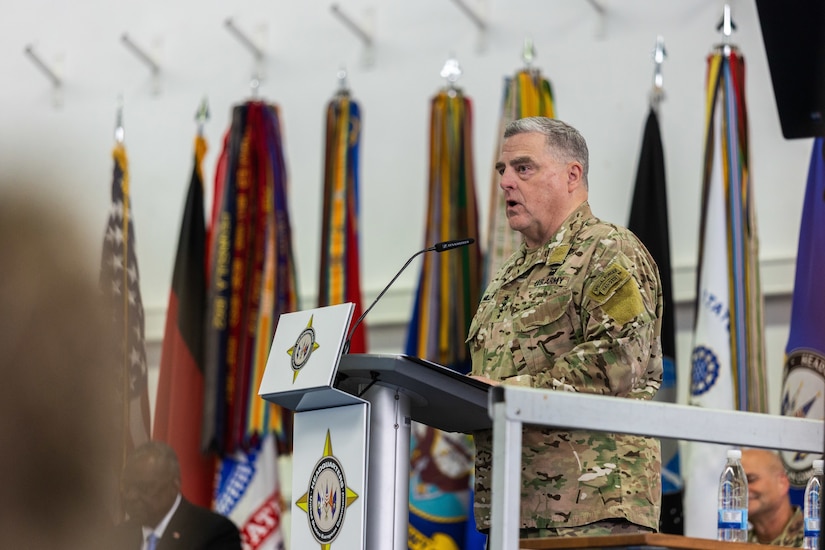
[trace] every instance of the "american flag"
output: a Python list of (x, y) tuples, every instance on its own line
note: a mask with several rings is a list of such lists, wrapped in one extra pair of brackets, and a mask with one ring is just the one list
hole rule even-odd
[(124, 146), (118, 143), (113, 151), (114, 165), (111, 196), (111, 205), (101, 254), (100, 287), (109, 305), (119, 342), (115, 349), (119, 355), (113, 359), (119, 381), (115, 389), (118, 400), (122, 402), (122, 451), (124, 460), (132, 449), (149, 440), (150, 428), (150, 415), (147, 382), (147, 366), (145, 346), (144, 313), (140, 291), (138, 267), (135, 251), (134, 227), (131, 214), (127, 158)]

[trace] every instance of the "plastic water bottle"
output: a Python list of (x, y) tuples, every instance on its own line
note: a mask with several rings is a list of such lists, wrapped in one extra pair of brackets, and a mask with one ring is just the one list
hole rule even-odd
[(823, 471), (823, 460), (813, 460), (813, 473), (807, 484), (804, 495), (804, 538), (803, 549), (819, 550), (820, 520), (820, 496)]
[(720, 477), (718, 493), (718, 532), (717, 539), (721, 541), (746, 542), (748, 534), (748, 522), (747, 518), (748, 492), (747, 479), (741, 464), (741, 450), (728, 450), (727, 455), (727, 461), (724, 469)]

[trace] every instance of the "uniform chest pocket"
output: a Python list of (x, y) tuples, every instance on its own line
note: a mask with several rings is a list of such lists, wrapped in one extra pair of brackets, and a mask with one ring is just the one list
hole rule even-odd
[(515, 316), (513, 320), (513, 328), (519, 342), (520, 357), (515, 361), (520, 373), (533, 375), (549, 370), (555, 360), (555, 356), (568, 351), (575, 345), (575, 332), (572, 303), (572, 292), (568, 290), (547, 296), (537, 305)]
[(476, 347), (480, 347), (484, 345), (486, 338), (486, 334), (481, 330), (484, 323), (489, 321), (493, 315), (496, 304), (494, 300), (487, 300), (480, 303), (476, 313), (473, 318), (470, 325), (465, 343), (469, 344), (471, 348)]

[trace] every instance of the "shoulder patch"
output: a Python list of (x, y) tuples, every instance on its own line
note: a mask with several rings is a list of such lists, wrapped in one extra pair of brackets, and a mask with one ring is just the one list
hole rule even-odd
[(644, 312), (644, 303), (640, 292), (635, 282), (631, 280), (622, 285), (602, 306), (603, 311), (608, 315), (614, 319), (617, 324), (623, 325), (629, 322)]
[(644, 305), (640, 290), (627, 269), (617, 263), (613, 263), (605, 269), (587, 291), (588, 296), (596, 303), (600, 305), (604, 313), (613, 319), (618, 325), (623, 325), (644, 312)]
[(601, 273), (588, 290), (589, 297), (598, 303), (602, 303), (630, 278), (630, 273), (623, 267), (616, 263), (612, 263)]

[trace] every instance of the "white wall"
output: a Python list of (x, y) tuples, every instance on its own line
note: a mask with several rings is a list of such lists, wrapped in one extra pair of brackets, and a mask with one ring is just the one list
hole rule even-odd
[[(151, 340), (161, 336), (184, 193), (190, 175), (195, 111), (202, 97), (208, 96), (213, 116), (205, 130), (211, 147), (204, 167), (210, 183), (232, 105), (245, 99), (254, 65), (250, 52), (223, 26), (229, 16), (267, 51), (261, 96), (281, 105), (286, 141), (294, 241), (304, 307), (312, 306), (318, 262), (325, 104), (337, 88), (336, 71), (346, 65), (351, 89), (363, 108), (362, 233), (363, 283), (368, 299), (376, 295), (411, 253), (423, 246), (425, 207), (429, 100), (444, 83), (438, 74), (447, 57), (455, 54), (465, 72), (459, 84), (475, 104), (474, 141), (482, 223), (485, 227), (503, 77), (521, 68), (522, 41), (532, 37), (538, 53), (536, 64), (553, 83), (558, 117), (578, 127), (589, 141), (591, 152), (591, 203), (598, 216), (621, 223), (626, 222), (653, 70), (651, 54), (658, 33), (665, 37), (668, 57), (663, 70), (667, 97), (661, 108), (669, 192), (672, 248), (677, 298), (686, 304), (692, 297), (697, 244), (703, 138), (705, 57), (721, 37), (716, 30), (722, 4), (719, 0), (599, 0), (607, 12), (602, 19), (586, 0), (465, 0), (490, 22), (483, 50), (478, 50), (479, 31), (455, 4), (446, 0), (343, 0), (340, 7), (356, 21), (373, 21), (375, 62), (370, 68), (361, 64), (363, 45), (330, 11), (330, 3), (313, 1), (214, 0), (209, 2), (154, 0), (0, 0), (0, 181), (57, 197), (84, 220), (90, 238), (101, 239), (109, 200), (112, 136), (118, 95), (122, 93), (143, 294)], [(760, 230), (763, 285), (770, 297), (768, 337), (773, 412), (777, 412), (778, 389), (802, 200), (811, 141), (782, 139), (754, 2), (731, 1), (738, 30), (733, 37), (747, 59), (752, 171)], [(417, 269), (414, 264), (370, 316), (374, 349), (400, 350)], [(62, 106), (54, 107), (51, 83), (22, 52), (28, 43), (63, 79)], [(153, 94), (150, 70), (120, 42), (125, 31), (160, 64), (159, 93)], [(692, 311), (681, 305), (679, 349), (682, 378), (686, 379)]]

